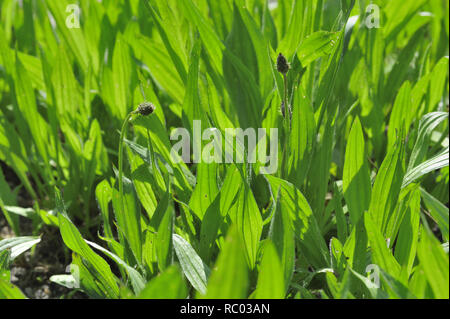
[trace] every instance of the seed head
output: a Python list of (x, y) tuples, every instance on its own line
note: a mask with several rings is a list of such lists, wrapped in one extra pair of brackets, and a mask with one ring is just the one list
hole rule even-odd
[(152, 103), (148, 102), (142, 102), (138, 107), (136, 111), (136, 113), (138, 113), (144, 116), (147, 116), (153, 113), (155, 109), (155, 107)]
[(279, 72), (285, 75), (289, 71), (290, 67), (289, 63), (288, 63), (286, 58), (284, 57), (282, 53), (279, 53), (277, 60), (277, 68), (278, 72)]

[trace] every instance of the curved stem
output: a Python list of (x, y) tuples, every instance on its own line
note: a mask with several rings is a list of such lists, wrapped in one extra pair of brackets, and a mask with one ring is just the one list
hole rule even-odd
[(287, 100), (287, 78), (286, 74), (283, 74), (284, 84), (284, 102), (283, 100), (284, 106), (284, 115), (286, 118), (286, 112), (288, 107)]
[(119, 145), (118, 166), (119, 164), (119, 195), (120, 199), (119, 200), (121, 204), (121, 209), (123, 209), (123, 179), (123, 141), (126, 135), (126, 130), (129, 120), (131, 117), (135, 112), (133, 111), (128, 114), (124, 121), (121, 129)]
[(283, 155), (281, 171), (282, 178), (287, 178), (287, 166), (289, 158), (290, 131), (291, 127), (290, 118), (291, 118), (290, 113), (290, 108), (288, 102), (287, 78), (286, 74), (283, 74), (284, 84), (284, 97), (283, 101), (284, 107), (284, 118), (283, 123), (285, 134), (284, 144), (283, 149)]

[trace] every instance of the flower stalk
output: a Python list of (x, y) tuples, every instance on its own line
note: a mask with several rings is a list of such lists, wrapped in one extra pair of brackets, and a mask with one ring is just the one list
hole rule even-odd
[(127, 126), (131, 117), (135, 114), (139, 114), (143, 116), (147, 116), (153, 113), (155, 109), (155, 107), (152, 103), (148, 102), (142, 102), (135, 111), (130, 112), (126, 117), (122, 125), (121, 132), (120, 131), (119, 150), (118, 160), (119, 164), (119, 194), (121, 206), (123, 210), (123, 142), (126, 136), (126, 132)]
[(281, 170), (282, 178), (289, 173), (286, 170), (287, 163), (289, 159), (289, 146), (290, 134), (291, 122), (290, 124), (291, 118), (291, 110), (289, 105), (288, 96), (288, 89), (287, 87), (288, 83), (287, 78), (287, 74), (290, 70), (290, 66), (287, 60), (283, 54), (279, 53), (277, 60), (277, 71), (283, 75), (284, 85), (284, 94), (282, 103), (281, 107), (281, 111), (284, 119), (285, 137), (285, 142), (283, 148), (283, 158)]

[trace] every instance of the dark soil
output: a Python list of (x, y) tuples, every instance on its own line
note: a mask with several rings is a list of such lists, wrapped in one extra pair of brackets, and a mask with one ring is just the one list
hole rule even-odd
[[(11, 283), (19, 287), (28, 298), (37, 299), (46, 299), (87, 298), (83, 293), (69, 289), (54, 283), (49, 280), (52, 275), (65, 274), (71, 259), (70, 252), (64, 251), (64, 247), (58, 229), (44, 226), (38, 235), (41, 235), (41, 242), (35, 246), (35, 248), (24, 253), (14, 260), (11, 267)], [(0, 236), (3, 238), (14, 237), (14, 233), (9, 228), (3, 215), (0, 214)], [(31, 222), (21, 217), (21, 227), (26, 228)], [(20, 235), (31, 235), (23, 233)]]
[[(87, 298), (83, 293), (53, 283), (49, 280), (52, 275), (65, 274), (71, 260), (70, 251), (66, 249), (63, 243), (58, 229), (57, 228), (44, 225), (38, 229), (38, 233), (33, 233), (33, 226), (32, 221), (24, 217), (20, 217), (20, 232), (19, 236), (41, 236), (41, 242), (32, 249), (24, 253), (15, 259), (11, 266), (11, 283), (19, 287), (28, 298), (37, 299), (44, 299)], [(20, 181), (11, 169), (7, 167), (4, 163), (0, 161), (0, 165), (6, 180), (12, 189), (20, 185)], [(16, 236), (9, 226), (3, 214), (0, 211), (0, 239), (15, 237)], [(32, 207), (33, 201), (27, 196), (26, 192), (19, 192), (17, 200), (20, 207)]]

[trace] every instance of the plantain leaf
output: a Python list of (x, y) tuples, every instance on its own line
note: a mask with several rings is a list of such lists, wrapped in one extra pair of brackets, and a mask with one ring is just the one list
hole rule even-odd
[(275, 245), (269, 240), (264, 243), (263, 255), (260, 267), (256, 290), (253, 296), (256, 299), (280, 299), (284, 298), (286, 289), (284, 283), (286, 282), (282, 275), (283, 271), (282, 263), (280, 259)]
[(329, 265), (329, 252), (322, 236), (316, 220), (307, 201), (303, 195), (295, 186), (284, 180), (268, 175), (266, 177), (270, 184), (272, 189), (280, 189), (280, 198), (281, 210), (285, 210), (288, 214), (290, 220), (295, 231), (295, 237), (298, 244), (301, 248), (302, 253), (306, 256), (309, 263), (318, 269), (326, 267)]
[(365, 211), (369, 208), (371, 193), (371, 183), (369, 173), (369, 169), (366, 162), (364, 137), (360, 121), (357, 117), (353, 124), (348, 140), (346, 149), (343, 176), (343, 191), (349, 211), (350, 219), (353, 225), (357, 223)]
[(449, 239), (449, 209), (443, 204), (430, 194), (424, 189), (420, 187), (421, 194), (426, 206), (429, 210), (431, 214), (436, 221), (441, 231), (444, 238), (448, 241)]
[(373, 216), (375, 222), (384, 234), (389, 220), (390, 219), (395, 208), (395, 205), (399, 195), (402, 183), (404, 173), (403, 162), (403, 156), (404, 148), (403, 143), (397, 143), (386, 156), (378, 172), (373, 188), (369, 209), (370, 214)]
[(418, 135), (411, 154), (409, 163), (408, 167), (408, 171), (419, 164), (426, 156), (432, 131), (444, 120), (448, 117), (448, 113), (444, 112), (433, 112), (425, 115), (420, 119), (418, 131)]
[(403, 188), (407, 186), (421, 177), (435, 170), (441, 169), (441, 168), (449, 166), (449, 146), (438, 153), (438, 154), (422, 163), (407, 171), (405, 175), (403, 180), (402, 187)]
[[(56, 209), (58, 212), (58, 217), (61, 235), (66, 246), (73, 251), (80, 255), (87, 263), (85, 268), (91, 275), (94, 281), (96, 280), (95, 286), (97, 291), (100, 292), (102, 297), (117, 298), (119, 294), (119, 290), (116, 283), (117, 279), (113, 274), (109, 266), (104, 259), (103, 259), (92, 250), (84, 240), (79, 232), (68, 217), (59, 191), (55, 189)], [(81, 265), (82, 261), (78, 258), (79, 266)]]
[(155, 243), (156, 247), (156, 252), (158, 260), (158, 265), (160, 270), (164, 271), (172, 262), (173, 240), (172, 242), (174, 212), (172, 209), (168, 209), (165, 213), (159, 225)]
[(337, 43), (339, 38), (339, 33), (335, 32), (318, 31), (306, 37), (297, 50), (297, 55), (303, 67), (305, 67), (317, 59), (323, 56), (330, 54)]
[(40, 242), (41, 238), (38, 236), (23, 236), (21, 237), (6, 238), (0, 241), (0, 252), (7, 250), (11, 251), (10, 252), (10, 256), (11, 260), (13, 260), (26, 251), (30, 249)]
[(428, 282), (431, 287), (434, 294), (434, 298), (443, 299), (449, 299), (449, 271), (448, 273), (449, 265), (449, 258), (448, 253), (446, 253), (436, 238), (426, 229), (422, 229), (422, 235), (418, 247), (417, 254)]
[(139, 299), (185, 299), (188, 295), (186, 284), (179, 269), (175, 266), (171, 266), (158, 276), (149, 281), (145, 287), (137, 297)]
[(208, 282), (206, 294), (202, 295), (198, 294), (198, 297), (209, 299), (240, 299), (246, 297), (249, 282), (248, 273), (248, 268), (245, 257), (245, 250), (237, 230), (237, 226), (230, 226), (227, 236), (212, 272)]
[[(295, 257), (295, 247), (293, 223), (290, 219), (290, 216), (287, 210), (283, 209), (282, 210), (280, 197), (282, 191), (278, 191), (275, 211), (271, 221), (269, 232), (269, 237), (273, 243), (279, 258), (280, 266), (284, 275), (283, 278), (284, 285), (281, 286), (288, 288), (294, 271)], [(277, 291), (275, 290), (273, 295), (277, 296)], [(261, 292), (256, 295), (264, 294)], [(272, 248), (264, 248), (270, 250)], [(270, 247), (273, 244), (269, 244)], [(276, 268), (276, 265), (272, 266)]]
[(188, 242), (180, 236), (176, 234), (173, 234), (173, 243), (177, 257), (179, 261), (184, 274), (191, 284), (196, 290), (202, 294), (206, 294), (207, 281), (210, 271), (207, 265), (203, 263), (202, 259), (198, 255), (196, 252)]
[(143, 288), (144, 288), (146, 283), (144, 279), (139, 272), (125, 263), (121, 258), (95, 243), (85, 240), (87, 244), (100, 251), (112, 259), (120, 266), (124, 268), (128, 274), (129, 277), (135, 294), (139, 294)]
[(27, 298), (20, 289), (16, 286), (2, 279), (0, 279), (0, 299), (27, 299)]
[(252, 192), (246, 182), (243, 182), (239, 191), (237, 199), (235, 203), (230, 209), (229, 214), (232, 223), (235, 223), (246, 249), (246, 255), (248, 264), (250, 269), (255, 268), (258, 246), (262, 231), (262, 217)]
[(133, 185), (130, 180), (123, 176), (123, 198), (121, 202), (118, 187), (113, 187), (112, 200), (115, 215), (119, 231), (119, 236), (121, 243), (125, 246), (129, 245), (129, 249), (131, 249), (131, 254), (126, 258), (126, 262), (133, 264), (133, 259), (140, 264), (142, 256), (142, 237), (140, 219), (140, 209), (138, 200)]

